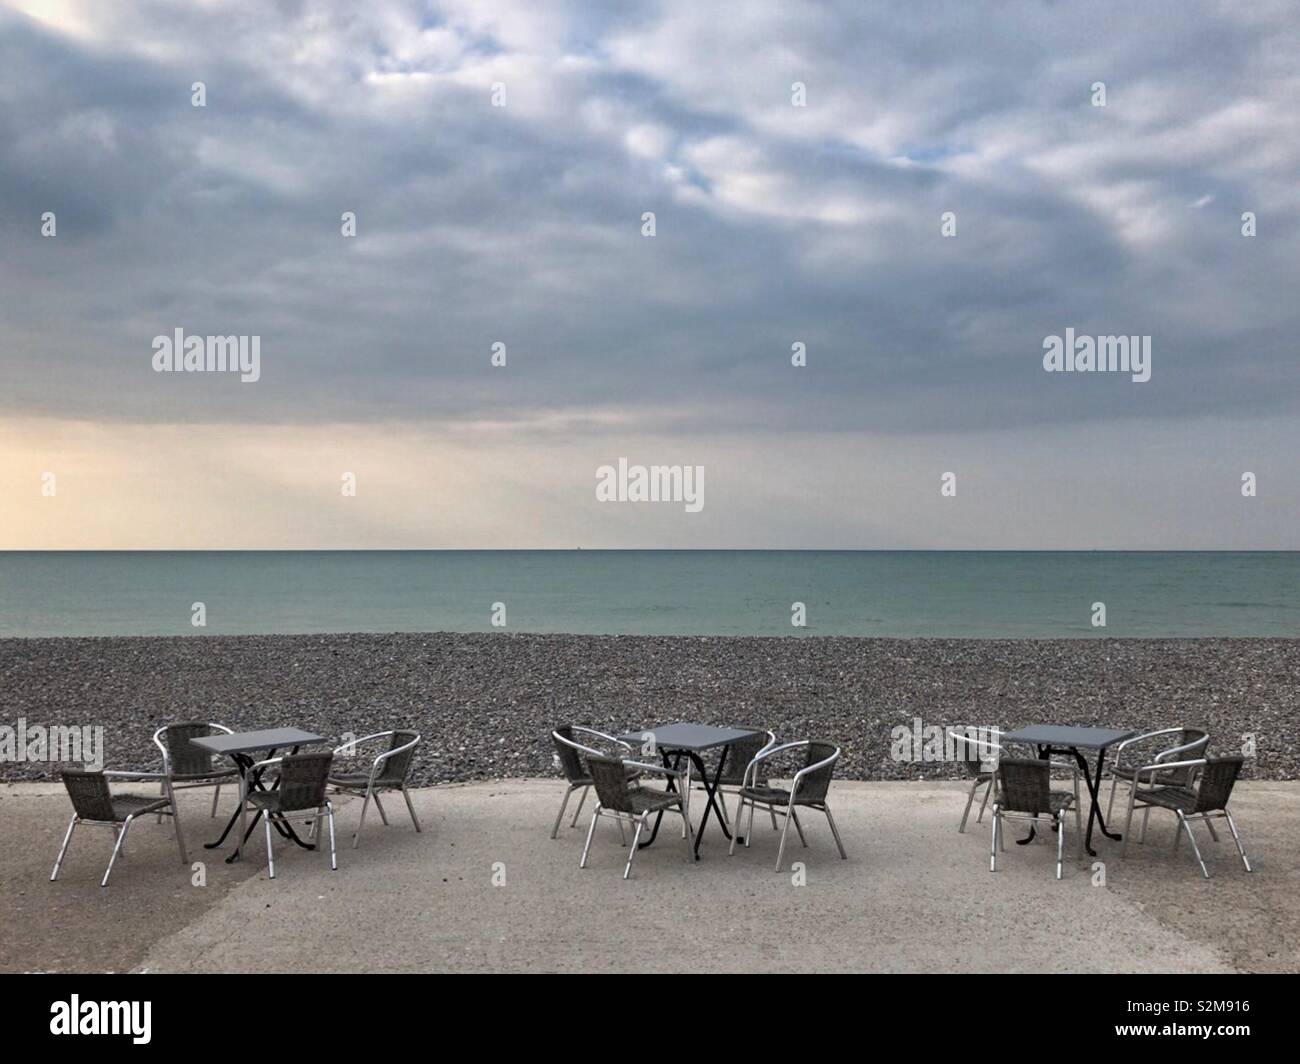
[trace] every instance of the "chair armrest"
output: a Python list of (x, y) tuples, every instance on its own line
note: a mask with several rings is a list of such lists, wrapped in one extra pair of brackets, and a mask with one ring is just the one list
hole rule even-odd
[(1112, 769), (1120, 767), (1120, 762), (1124, 749), (1132, 744), (1139, 743), (1152, 738), (1168, 734), (1181, 733), (1182, 728), (1168, 728), (1149, 732), (1121, 741), (1115, 748), (1115, 753), (1112, 763)]
[(1135, 783), (1140, 783), (1143, 773), (1150, 772), (1150, 783), (1154, 786), (1156, 773), (1172, 769), (1205, 766), (1208, 762), (1203, 758), (1174, 762), (1158, 762), (1141, 767), (1136, 770)]
[(140, 772), (117, 770), (105, 770), (102, 775), (107, 779), (120, 779), (161, 781), (167, 778), (167, 773)]
[(631, 744), (614, 736), (599, 731), (595, 729), (575, 725), (570, 729), (574, 732), (581, 732), (585, 734), (594, 736), (600, 739), (611, 743), (629, 751), (633, 749)]
[(355, 756), (356, 748), (364, 743), (375, 739), (384, 738), (392, 735), (394, 731), (390, 730), (361, 737), (342, 744), (334, 749), (334, 755)]
[(656, 765), (629, 760), (623, 760), (624, 768), (635, 768), (639, 770), (652, 772), (674, 779), (684, 779), (686, 774), (685, 770), (670, 769), (662, 765)]
[(772, 745), (760, 751), (749, 763), (742, 778), (741, 788), (750, 786), (751, 780), (756, 781), (758, 763), (776, 754), (792, 749), (806, 747), (809, 743), (808, 739), (776, 745)]

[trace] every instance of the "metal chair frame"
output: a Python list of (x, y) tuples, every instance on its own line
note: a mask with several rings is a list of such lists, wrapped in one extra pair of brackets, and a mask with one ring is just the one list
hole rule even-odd
[[(191, 722), (178, 722), (158, 728), (153, 735), (153, 741), (162, 753), (163, 771), (160, 783), (160, 793), (168, 800), (175, 830), (181, 850), (181, 863), (189, 863), (183, 838), (175, 792), (180, 790), (214, 787), (210, 818), (216, 817), (221, 786), (227, 782), (235, 783), (239, 774), (236, 768), (221, 769), (213, 768), (210, 775), (198, 777), (184, 775), (178, 783), (172, 765), (172, 756), (170, 748), (161, 738), (169, 729)], [(209, 728), (225, 734), (232, 734), (232, 729), (215, 722), (202, 722)], [(158, 813), (156, 822), (161, 824), (163, 813)]]
[[(806, 849), (807, 843), (795, 810), (798, 805), (820, 811), (826, 816), (841, 858), (847, 861), (847, 856), (829, 805), (825, 800), (799, 802), (798, 792), (804, 778), (822, 769), (831, 767), (840, 758), (841, 750), (836, 745), (831, 755), (812, 765), (808, 765), (797, 771), (791, 783), (788, 800), (784, 803), (768, 801), (744, 793), (755, 784), (760, 763), (782, 752), (809, 747), (814, 740), (800, 740), (771, 747), (761, 752), (751, 760), (746, 768), (735, 824), (739, 828), (746, 804), (749, 808), (749, 817), (745, 834), (745, 847), (749, 849), (752, 839), (754, 809), (760, 804), (773, 815), (782, 815), (785, 819), (781, 832), (775, 871), (782, 872), (784, 851), (790, 824), (794, 823), (801, 842)], [(738, 831), (732, 834), (729, 855), (734, 855)]]
[[(137, 818), (171, 806), (169, 798), (159, 797), (156, 801), (126, 816), (121, 820), (106, 820), (85, 818), (75, 811), (68, 825), (50, 877), (51, 882), (57, 880), (61, 866), (70, 843), (75, 828), (81, 824), (108, 827), (114, 830), (116, 836), (111, 857), (100, 884), (101, 888), (106, 886), (119, 854), (125, 858), (124, 842), (131, 825)], [(122, 771), (105, 771), (100, 774), (106, 782), (110, 779), (125, 779), (154, 781), (163, 779), (162, 774)], [(183, 859), (185, 854), (182, 841), (181, 846)], [(111, 804), (111, 794), (107, 797)]]
[[(316, 823), (324, 813), (328, 821), (329, 829), (331, 870), (337, 871), (337, 863), (334, 812), (330, 802), (326, 799), (322, 805), (300, 809), (280, 810), (273, 811), (262, 809), (266, 841), (269, 879), (275, 879), (271, 820), (273, 816), (285, 821), (294, 820), (310, 821), (313, 838)], [(249, 781), (256, 779), (269, 768), (280, 765), (288, 758), (312, 755), (283, 755), (253, 763), (241, 777), (240, 800), (240, 838), (236, 853), (242, 861), (242, 848), (248, 832), (246, 826), (247, 800), (249, 793)], [(323, 798), (328, 779), (321, 779), (321, 793)]]
[(1055, 813), (1017, 810), (1005, 808), (1005, 792), (1000, 789), (992, 804), (992, 817), (990, 871), (996, 873), (996, 859), (1000, 848), (1005, 853), (1004, 829), (1001, 822), (1005, 818), (1031, 821), (1036, 825), (1042, 815), (1054, 821), (1057, 834), (1056, 880), (1062, 880), (1066, 813), (1073, 807), (1078, 843), (1078, 859), (1083, 860), (1085, 838), (1082, 825), (1081, 808), (1078, 792), (1078, 776), (1076, 771), (1074, 778), (1074, 789), (1072, 794), (1051, 791), (1050, 786), (1053, 763), (1045, 759), (1024, 759), (1043, 766), (1046, 793), (1063, 795), (1069, 800)]
[[(576, 790), (581, 790), (580, 800), (570, 823), (570, 828), (574, 828), (592, 784), (590, 777), (579, 779), (570, 779), (559, 810), (556, 817), (550, 837), (555, 839), (572, 793)], [(593, 736), (630, 752), (632, 748), (631, 744), (605, 733), (582, 726), (573, 725), (569, 726), (571, 732)], [(554, 730), (551, 734), (554, 741), (574, 750), (580, 755), (606, 756), (600, 750), (578, 743)]]
[[(1004, 748), (994, 740), (979, 739), (950, 727), (948, 731), (952, 738), (974, 748), (980, 755), (992, 750), (992, 757), (980, 756), (979, 761), (980, 766), (989, 761), (995, 766), (990, 770), (985, 770), (981, 767), (973, 776), (966, 804), (958, 829), (959, 833), (965, 832), (969, 814), (975, 796), (980, 787), (986, 787), (977, 818), (977, 824), (982, 822), (982, 818), (991, 796), (996, 793), (996, 765)], [(983, 732), (998, 738), (1004, 733), (999, 729), (975, 728)], [(970, 758), (964, 759), (968, 768), (975, 763)]]
[[(1151, 808), (1168, 808), (1143, 802), (1142, 793), (1162, 789), (1154, 781), (1159, 772), (1177, 768), (1206, 768), (1209, 759), (1201, 758), (1178, 762), (1158, 762), (1139, 768), (1130, 793), (1121, 857), (1126, 857), (1134, 812), (1139, 805), (1144, 810), (1142, 828), (1138, 843), (1144, 845)], [(1210, 874), (1191, 829), (1191, 821), (1198, 820), (1205, 824), (1215, 842), (1220, 841), (1212, 823), (1213, 819), (1226, 819), (1246, 872), (1253, 872), (1234, 819), (1225, 802), (1221, 809), (1186, 813), (1180, 809), (1173, 809), (1178, 821), (1172, 849), (1177, 850), (1182, 835), (1185, 830), (1204, 877), (1210, 879)], [(1144, 772), (1150, 774), (1149, 786), (1141, 789), (1138, 785)]]
[[(374, 758), (367, 783), (364, 787), (335, 778), (328, 779), (328, 784), (340, 792), (353, 795), (364, 795), (360, 819), (353, 836), (352, 848), (357, 849), (369, 804), (373, 800), (384, 826), (388, 826), (388, 820), (380, 800), (379, 792), (384, 789), (400, 791), (405, 801), (416, 832), (421, 833), (422, 827), (415, 810), (407, 787), (405, 773), (400, 783), (385, 782), (379, 779), (383, 765), (391, 758), (414, 748), (421, 742), (421, 736), (416, 732), (415, 738), (411, 741), (383, 752)], [(378, 739), (392, 737), (399, 731), (409, 731), (409, 729), (392, 729), (372, 734), (341, 745), (334, 750), (335, 755), (352, 756), (361, 744)], [(310, 827), (309, 837), (315, 838), (315, 822)]]
[[(624, 822), (635, 824), (633, 837), (623, 875), (625, 881), (630, 877), (633, 861), (639, 849), (640, 836), (651, 816), (666, 812), (677, 812), (683, 820), (683, 838), (688, 840), (687, 858), (694, 861), (694, 832), (689, 815), (690, 797), (689, 776), (685, 770), (674, 770), (664, 766), (625, 760), (620, 760), (625, 769), (633, 769), (640, 773), (648, 772), (661, 775), (678, 785), (675, 793), (667, 792), (667, 797), (675, 799), (675, 804), (667, 803), (638, 814), (607, 808), (598, 801), (594, 809), (579, 865), (580, 869), (585, 867), (597, 820), (601, 817), (607, 817), (617, 820), (622, 828)], [(632, 791), (625, 777), (624, 787)]]
[[(1119, 743), (1116, 748), (1115, 755), (1109, 768), (1112, 780), (1106, 815), (1108, 821), (1111, 816), (1117, 787), (1120, 777), (1122, 755), (1126, 747), (1160, 736), (1175, 734), (1180, 735), (1189, 729), (1182, 727), (1174, 727), (1145, 733)], [(1188, 755), (1181, 760), (1192, 760), (1204, 755), (1210, 738), (1206, 733), (1199, 739), (1163, 750), (1155, 756), (1154, 763), (1158, 764), (1181, 755)], [(1138, 779), (1136, 775), (1132, 781), (1125, 779), (1131, 792), (1138, 784)], [(1218, 842), (1218, 837), (1212, 825), (1207, 822), (1212, 838)], [(1172, 765), (1164, 764), (1163, 769), (1168, 772)], [(1143, 766), (1136, 771), (1141, 773), (1148, 766)]]

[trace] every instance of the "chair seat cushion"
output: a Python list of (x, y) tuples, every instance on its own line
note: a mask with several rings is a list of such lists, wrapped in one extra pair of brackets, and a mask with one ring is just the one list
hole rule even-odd
[(137, 816), (143, 813), (167, 808), (171, 805), (167, 799), (154, 796), (142, 796), (130, 794), (115, 794), (111, 798), (113, 812), (116, 820), (122, 821), (128, 816)]
[(1195, 791), (1180, 787), (1162, 787), (1152, 790), (1139, 790), (1136, 800), (1138, 805), (1148, 805), (1161, 807), (1173, 810), (1180, 810), (1186, 813), (1195, 810), (1198, 796)]

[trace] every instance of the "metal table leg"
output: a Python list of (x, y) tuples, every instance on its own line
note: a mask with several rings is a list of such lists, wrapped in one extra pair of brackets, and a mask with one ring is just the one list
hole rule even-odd
[(696, 834), (694, 849), (696, 860), (699, 860), (699, 848), (710, 811), (714, 812), (725, 837), (730, 841), (731, 835), (715, 802), (715, 797), (722, 775), (729, 747), (723, 747), (714, 778), (711, 785), (704, 764), (698, 754), (692, 752), (690, 756), (694, 764), (698, 769), (708, 799), (705, 810)]

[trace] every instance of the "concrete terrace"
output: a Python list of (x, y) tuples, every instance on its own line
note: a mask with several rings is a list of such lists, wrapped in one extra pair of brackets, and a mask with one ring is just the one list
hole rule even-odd
[(229, 865), (199, 844), (214, 837), (233, 804), (223, 793), (222, 820), (206, 819), (206, 791), (181, 796), (193, 859), (206, 861), (206, 886), (192, 885), (193, 873), (180, 864), (170, 826), (144, 821), (134, 828), (107, 890), (97, 886), (111, 847), (107, 829), (79, 828), (58, 883), (47, 881), (71, 808), (59, 784), (31, 783), (0, 786), (0, 888), (6, 900), (6, 928), (0, 939), (0, 968), (9, 971), (684, 971), (1300, 971), (1300, 849), (1295, 845), (1300, 782), (1241, 783), (1232, 803), (1256, 872), (1247, 876), (1229, 839), (1216, 845), (1198, 828), (1214, 877), (1204, 881), (1185, 846), (1172, 853), (1173, 817), (1153, 813), (1149, 840), (1121, 861), (1118, 844), (1098, 840), (1106, 883), (1069, 859), (1062, 882), (1054, 880), (1054, 841), (1009, 848), (995, 876), (988, 871), (988, 823), (956, 833), (965, 790), (960, 783), (836, 782), (831, 797), (850, 860), (840, 861), (823, 818), (811, 811), (804, 819), (810, 847), (790, 846), (787, 858), (806, 864), (806, 886), (773, 871), (777, 836), (756, 817), (753, 847), (730, 858), (716, 825), (711, 824), (696, 865), (667, 817), (657, 843), (639, 855), (630, 881), (620, 879), (625, 852), (613, 822), (599, 823), (588, 869), (577, 868), (587, 817), (552, 841), (548, 833), (564, 787), (558, 780), (525, 779), (427, 788), (413, 793), (426, 831), (416, 836), (399, 801), (387, 803), (393, 825), (386, 828), (371, 814), (359, 851), (349, 847), (360, 803), (338, 798), (339, 871), (331, 873), (326, 858), (277, 841), (277, 880), (266, 879), (263, 835), (255, 834), (243, 864)]

